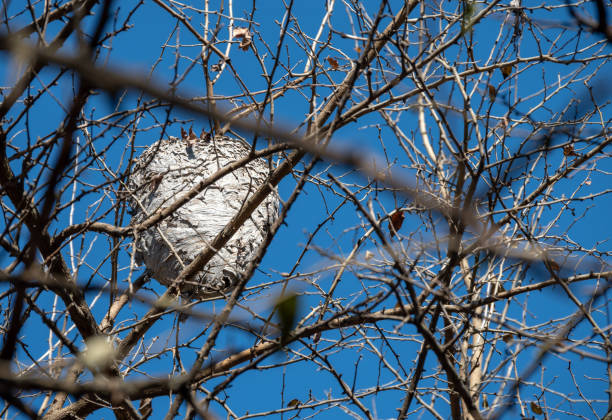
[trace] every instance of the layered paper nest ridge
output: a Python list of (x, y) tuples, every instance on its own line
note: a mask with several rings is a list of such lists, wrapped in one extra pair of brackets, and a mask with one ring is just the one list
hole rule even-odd
[[(202, 190), (198, 195), (179, 208), (157, 225), (139, 233), (135, 236), (136, 262), (145, 265), (153, 278), (165, 285), (171, 285), (182, 270), (194, 260), (237, 213), (243, 204), (265, 181), (269, 173), (268, 161), (258, 158), (236, 169)], [(132, 209), (132, 225), (140, 223), (157, 211), (169, 206), (199, 183), (215, 173), (221, 168), (248, 155), (251, 150), (249, 145), (243, 141), (224, 136), (195, 138), (191, 133), (190, 138), (158, 141), (145, 150), (137, 160), (128, 181), (129, 203)], [(195, 277), (179, 284), (182, 295), (194, 298), (207, 297), (230, 291), (235, 285), (242, 272), (256, 255), (271, 225), (278, 216), (279, 197), (273, 191), (258, 207), (227, 243), (212, 258)]]

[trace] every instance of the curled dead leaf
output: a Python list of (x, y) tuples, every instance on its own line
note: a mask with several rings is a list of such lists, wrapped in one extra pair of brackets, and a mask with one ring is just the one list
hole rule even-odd
[(543, 414), (543, 411), (541, 407), (535, 402), (531, 402), (530, 405), (532, 412), (536, 414), (536, 415), (540, 415)]
[(327, 57), (327, 60), (333, 70), (337, 70), (339, 68), (339, 64), (337, 60), (331, 57)]
[(396, 211), (390, 218), (389, 228), (391, 237), (393, 237), (394, 236), (396, 232), (398, 232), (402, 225), (404, 220), (404, 212), (400, 210), (396, 210)]
[(238, 47), (244, 51), (247, 51), (252, 42), (252, 36), (247, 28), (234, 28), (232, 32), (232, 37), (241, 40), (241, 41)]
[(189, 129), (189, 133), (187, 138), (187, 142), (189, 146), (193, 146), (198, 139), (198, 138), (194, 132), (193, 130), (193, 126), (192, 125)]
[(488, 86), (488, 91), (489, 97), (491, 101), (494, 101), (496, 96), (496, 91), (495, 87), (490, 84)]
[(200, 134), (200, 139), (206, 140), (210, 140), (210, 133), (208, 133), (203, 127)]
[(579, 154), (574, 151), (574, 147), (573, 144), (569, 144), (563, 147), (563, 152), (564, 156), (579, 156)]
[(500, 70), (504, 78), (505, 78), (509, 77), (512, 72), (513, 66), (514, 65), (508, 64), (501, 67), (500, 66)]

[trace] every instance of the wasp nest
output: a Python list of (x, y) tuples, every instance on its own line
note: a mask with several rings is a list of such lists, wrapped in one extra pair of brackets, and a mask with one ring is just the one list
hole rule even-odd
[[(199, 255), (239, 210), (244, 202), (264, 183), (269, 173), (268, 163), (262, 159), (255, 159), (211, 184), (157, 225), (139, 233), (135, 239), (137, 262), (146, 266), (152, 277), (165, 285), (171, 285), (181, 271)], [(191, 130), (187, 136), (182, 129), (183, 139), (160, 140), (151, 146), (137, 159), (127, 185), (131, 193), (130, 204), (133, 213), (132, 224), (138, 224), (157, 211), (168, 206), (203, 180), (217, 172), (221, 168), (248, 155), (252, 148), (243, 141), (224, 136), (210, 137), (203, 135), (197, 138)], [(273, 192), (259, 206), (226, 244), (195, 277), (179, 286), (183, 295), (198, 298), (217, 295), (230, 290), (236, 283), (242, 271), (252, 260), (259, 249), (270, 226), (278, 215), (279, 198)]]

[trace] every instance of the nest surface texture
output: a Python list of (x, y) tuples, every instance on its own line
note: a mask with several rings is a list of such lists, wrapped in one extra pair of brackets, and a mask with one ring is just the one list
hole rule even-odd
[[(181, 271), (194, 260), (237, 213), (245, 201), (262, 185), (269, 174), (268, 163), (262, 159), (256, 159), (230, 173), (205, 188), (197, 195), (157, 225), (139, 233), (135, 239), (137, 262), (146, 266), (153, 278), (165, 285), (171, 285)], [(128, 182), (128, 187), (131, 193), (129, 203), (132, 209), (132, 224), (138, 224), (157, 211), (169, 206), (199, 183), (215, 173), (221, 168), (249, 154), (251, 149), (247, 143), (224, 135), (208, 139), (159, 140), (143, 152), (136, 162)], [(232, 289), (244, 269), (252, 260), (259, 249), (271, 225), (278, 216), (279, 200), (275, 193), (271, 193), (259, 206), (226, 244), (194, 278), (179, 285), (182, 295), (198, 298), (212, 296)]]

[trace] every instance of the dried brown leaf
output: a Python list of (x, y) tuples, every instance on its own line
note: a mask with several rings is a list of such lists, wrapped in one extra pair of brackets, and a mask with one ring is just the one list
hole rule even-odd
[(337, 60), (331, 57), (327, 57), (327, 60), (333, 70), (337, 70), (339, 68), (339, 64)]
[(192, 125), (189, 129), (189, 131), (187, 139), (188, 146), (193, 146), (196, 142), (198, 138), (195, 134), (193, 130), (193, 126)]
[(513, 68), (513, 65), (509, 64), (500, 67), (500, 70), (504, 78), (505, 78), (509, 77), (512, 72)]
[(232, 32), (232, 37), (241, 40), (241, 41), (238, 47), (244, 51), (247, 51), (252, 42), (252, 36), (247, 28), (234, 28)]
[(531, 402), (530, 405), (532, 412), (536, 414), (536, 415), (540, 415), (543, 414), (543, 411), (541, 407), (535, 402)]
[(399, 210), (395, 210), (397, 211), (390, 217), (390, 221), (389, 228), (391, 237), (393, 237), (394, 236), (396, 232), (398, 232), (402, 225), (404, 220), (404, 212)]
[(488, 91), (489, 97), (491, 101), (494, 101), (496, 96), (496, 91), (495, 87), (490, 84), (488, 84)]
[(573, 144), (569, 144), (563, 147), (563, 152), (565, 156), (579, 156), (579, 154), (575, 152)]
[(233, 28), (232, 36), (235, 38), (241, 38), (246, 36), (250, 38), (250, 33), (248, 29), (249, 28), (236, 27), (238, 28)]

